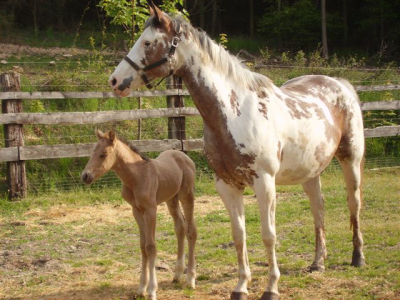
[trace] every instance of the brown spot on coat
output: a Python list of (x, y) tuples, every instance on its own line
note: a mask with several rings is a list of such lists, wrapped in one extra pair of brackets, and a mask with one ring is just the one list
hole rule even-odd
[(236, 94), (234, 90), (232, 90), (230, 96), (230, 102), (232, 110), (236, 113), (237, 116), (240, 116), (241, 114), (240, 110), (239, 109), (238, 99)]
[[(218, 177), (226, 183), (239, 188), (243, 188), (247, 185), (252, 185), (254, 178), (258, 178), (257, 173), (251, 167), (255, 161), (255, 154), (242, 154), (239, 147), (243, 147), (237, 144), (227, 126), (227, 118), (221, 109), (221, 103), (217, 96), (217, 90), (215, 86), (210, 87), (205, 85), (205, 80), (200, 70), (195, 76), (189, 66), (185, 66), (175, 72), (184, 79), (186, 85), (204, 121), (204, 149), (210, 165)], [(236, 94), (232, 91), (230, 99), (236, 108), (235, 100)]]
[(268, 112), (267, 105), (265, 103), (261, 102), (258, 103), (261, 108), (258, 109), (258, 110), (268, 121)]

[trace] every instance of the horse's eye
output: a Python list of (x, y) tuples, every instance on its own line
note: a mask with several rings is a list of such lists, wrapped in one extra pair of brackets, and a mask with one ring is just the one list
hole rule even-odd
[(101, 158), (103, 159), (107, 157), (107, 154), (101, 154), (100, 157)]
[(146, 41), (145, 43), (145, 47), (148, 47), (152, 44), (150, 42)]

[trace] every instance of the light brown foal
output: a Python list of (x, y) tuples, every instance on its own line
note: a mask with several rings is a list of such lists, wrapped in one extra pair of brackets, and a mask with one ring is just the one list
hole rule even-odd
[[(156, 249), (155, 238), (157, 206), (161, 203), (166, 202), (169, 211), (173, 219), (178, 242), (177, 260), (173, 282), (179, 281), (184, 273), (185, 265), (184, 244), (185, 234), (188, 241), (189, 253), (187, 275), (187, 283), (190, 288), (195, 288), (195, 257), (194, 253), (197, 233), (193, 215), (194, 201), (195, 165), (191, 159), (182, 152), (175, 150), (170, 150), (163, 152), (154, 160), (143, 157), (136, 149), (117, 138), (114, 131), (104, 133), (97, 131), (98, 142), (81, 176), (83, 182), (90, 184), (111, 169), (115, 171), (122, 183), (122, 196), (132, 207), (134, 217), (139, 226), (140, 234), (140, 243), (142, 258), (142, 267), (138, 294), (143, 297), (147, 289), (148, 299), (155, 300), (156, 296), (157, 284), (155, 268)], [(179, 201), (183, 207), (184, 217), (180, 208)]]

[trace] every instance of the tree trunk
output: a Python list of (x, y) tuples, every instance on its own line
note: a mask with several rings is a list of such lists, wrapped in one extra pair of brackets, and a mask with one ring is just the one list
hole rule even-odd
[[(133, 12), (132, 17), (132, 22), (131, 26), (132, 26), (131, 32), (132, 38), (132, 45), (135, 40), (135, 15)], [(134, 13), (135, 9), (135, 2), (136, 2), (135, 0), (131, 0), (132, 10)]]
[(205, 14), (204, 9), (205, 11), (204, 4), (204, 0), (200, 0), (199, 3), (199, 12), (200, 24), (200, 28), (204, 30), (205, 30)]
[(39, 30), (37, 22), (37, 0), (34, 0), (33, 6), (34, 5), (33, 9), (33, 13), (34, 29), (35, 35), (37, 35)]
[(327, 35), (326, 12), (326, 0), (321, 0), (321, 10), (322, 28), (322, 47), (323, 57), (326, 59), (328, 59), (328, 48), (327, 39)]
[(384, 42), (384, 16), (383, 18), (384, 12), (384, 7), (383, 0), (380, 0), (380, 41), (382, 46)]
[(212, 21), (211, 36), (215, 37), (216, 29), (217, 13), (217, 8), (218, 8), (217, 4), (217, 0), (213, 0), (212, 9)]
[(254, 38), (254, 0), (249, 0), (249, 30), (250, 38)]
[(343, 8), (343, 27), (344, 31), (343, 32), (343, 46), (345, 47), (347, 46), (348, 38), (348, 5), (347, 0), (342, 0)]

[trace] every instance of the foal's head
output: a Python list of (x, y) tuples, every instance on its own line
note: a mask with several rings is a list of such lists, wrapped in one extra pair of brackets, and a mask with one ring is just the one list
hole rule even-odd
[[(121, 61), (109, 79), (109, 83), (115, 94), (121, 96), (125, 96), (129, 94), (131, 89), (135, 89), (153, 79), (169, 75), (170, 71), (176, 67), (176, 55), (170, 54), (170, 50), (176, 46), (179, 41), (179, 25), (177, 21), (171, 19), (151, 2), (150, 7), (150, 18), (146, 21), (145, 29), (130, 51), (125, 59)], [(152, 86), (146, 84), (149, 88)]]

